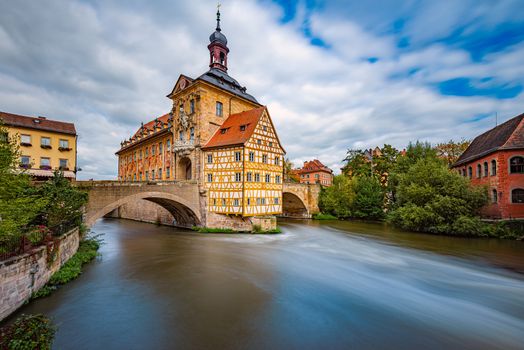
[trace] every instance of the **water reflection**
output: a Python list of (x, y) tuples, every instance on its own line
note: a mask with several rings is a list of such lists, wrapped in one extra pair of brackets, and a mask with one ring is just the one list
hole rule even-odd
[(52, 296), (26, 306), (20, 312), (45, 312), (61, 324), (55, 344), (56, 349), (216, 349), (278, 349), (417, 348), (440, 349), (521, 348), (524, 343), (524, 280), (521, 275), (498, 267), (503, 266), (522, 272), (524, 247), (520, 242), (494, 242), (487, 240), (464, 240), (391, 231), (382, 225), (338, 222), (282, 222), (284, 235), (203, 235), (123, 220), (103, 220), (96, 225), (95, 232), (104, 233), (103, 257), (88, 268), (82, 277)]

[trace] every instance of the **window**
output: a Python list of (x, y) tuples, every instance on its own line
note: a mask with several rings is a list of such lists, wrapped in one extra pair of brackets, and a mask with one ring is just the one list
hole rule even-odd
[(21, 166), (25, 168), (28, 168), (30, 165), (30, 157), (28, 156), (21, 156), (20, 163)]
[(60, 139), (59, 142), (59, 147), (65, 149), (69, 148), (69, 144), (68, 140)]
[(234, 199), (233, 202), (233, 206), (238, 207), (239, 205), (239, 199)]
[(223, 105), (222, 103), (217, 101), (216, 104), (216, 116), (218, 116), (222, 117), (223, 115)]
[(68, 163), (67, 159), (60, 159), (59, 161), (59, 165), (60, 169), (64, 170), (68, 168)]
[(162, 179), (162, 170), (160, 167), (158, 170), (158, 177), (161, 181)]
[(252, 174), (253, 173), (249, 172), (247, 174), (247, 181), (250, 182), (252, 181)]
[(267, 156), (268, 155), (264, 154), (262, 156), (262, 163), (267, 163)]
[(276, 175), (275, 177), (275, 181), (277, 184), (281, 183), (281, 177), (280, 175)]
[(171, 142), (169, 138), (166, 142), (166, 149), (167, 147), (166, 151), (169, 152), (171, 151)]
[(21, 145), (31, 145), (31, 136), (29, 135), (22, 134), (21, 137)]
[(491, 163), (491, 176), (495, 176), (497, 173), (497, 164), (496, 160), (492, 160)]
[(524, 203), (524, 189), (515, 189), (513, 190), (512, 191), (512, 203)]
[(190, 102), (190, 114), (194, 113), (195, 111), (195, 103), (194, 99), (191, 99)]
[(468, 176), (471, 180), (472, 176), (472, 168), (470, 165), (468, 168)]
[(184, 135), (183, 130), (180, 130), (179, 133), (179, 140), (182, 141), (184, 140)]
[(216, 198), (213, 198), (213, 205), (216, 206), (216, 202), (217, 202)]
[(261, 199), (260, 198), (256, 198), (256, 205), (260, 205), (261, 203)]
[(149, 175), (148, 171), (145, 171), (145, 180), (148, 181), (149, 179)]
[(497, 203), (498, 201), (498, 194), (496, 189), (493, 189), (492, 192), (492, 203)]
[(319, 179), (319, 174), (315, 174), (315, 179)]
[(223, 198), (222, 201), (222, 207), (225, 207), (226, 205), (226, 199)]
[(258, 146), (259, 145), (263, 144), (262, 143), (262, 142), (259, 138), (257, 141)]
[(241, 152), (235, 152), (235, 161), (237, 162), (241, 161)]
[(259, 173), (255, 173), (255, 182), (260, 182), (260, 174)]
[(179, 113), (181, 116), (184, 112), (184, 108), (183, 104), (180, 104), (179, 107)]
[(235, 180), (236, 182), (240, 182), (242, 178), (241, 175), (241, 173), (235, 173)]
[(51, 148), (51, 142), (49, 137), (41, 137), (41, 147), (47, 148)]
[(484, 162), (484, 177), (488, 177), (488, 171), (489, 173), (488, 167), (488, 163), (486, 162)]
[(228, 128), (221, 128), (220, 130), (221, 134), (225, 134), (227, 132)]
[(159, 146), (159, 154), (162, 154), (163, 152), (163, 144), (161, 143), (160, 142), (158, 148)]
[(207, 163), (210, 164), (213, 162), (213, 155), (211, 154), (207, 154)]
[(520, 156), (517, 156), (510, 159), (510, 173), (524, 173), (524, 157)]
[(263, 127), (263, 131), (267, 131), (267, 127), (265, 124)]
[(247, 205), (251, 205), (251, 202), (249, 196), (247, 199)]
[(139, 153), (139, 158), (141, 161), (142, 157), (142, 153), (143, 155), (142, 150), (140, 150)]
[(462, 174), (465, 178), (467, 176), (465, 167), (463, 170), (462, 168)]
[(261, 205), (265, 205), (266, 203), (266, 198), (261, 198)]
[(266, 174), (265, 177), (265, 182), (268, 183), (270, 182), (270, 174)]
[(210, 173), (208, 173), (207, 176), (207, 180), (208, 182), (212, 182), (213, 180), (213, 175)]
[(194, 139), (195, 134), (194, 131), (194, 127), (191, 127), (190, 130), (190, 140), (193, 141)]
[(170, 167), (166, 167), (166, 179), (169, 179), (170, 177)]
[(44, 157), (43, 156), (40, 160), (40, 167), (50, 168), (50, 158)]
[(274, 199), (274, 204), (277, 205), (279, 204), (279, 199), (280, 198), (276, 197)]
[(269, 147), (273, 147), (273, 142), (269, 142)]
[(133, 177), (133, 181), (136, 181), (136, 174), (134, 174)]
[(137, 152), (135, 151), (133, 155), (133, 161), (136, 161), (137, 156)]
[(276, 158), (275, 156), (274, 163), (275, 165), (279, 165), (280, 163), (278, 155)]
[(151, 154), (154, 155), (155, 155), (156, 149), (156, 145), (152, 145), (151, 148)]
[(477, 164), (477, 169), (476, 174), (477, 178), (480, 178), (481, 176), (481, 165), (479, 164)]
[(1, 132), (0, 135), (0, 142), (4, 142), (4, 143), (8, 141), (8, 133), (6, 132)]
[(148, 157), (149, 148), (147, 146), (145, 149), (145, 157)]
[(254, 162), (254, 157), (255, 159), (254, 155), (254, 152), (249, 152), (249, 161)]
[(155, 180), (155, 170), (152, 170), (151, 173), (151, 179), (154, 180)]
[(139, 175), (139, 181), (142, 181), (143, 179), (143, 175), (141, 172)]
[(240, 131), (245, 131), (246, 129), (246, 125), (241, 125), (240, 127)]

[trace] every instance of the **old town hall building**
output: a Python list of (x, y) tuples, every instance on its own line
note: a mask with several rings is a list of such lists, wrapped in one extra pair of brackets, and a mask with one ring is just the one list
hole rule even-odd
[(218, 215), (226, 213), (230, 216), (251, 217), (273, 215), (282, 213), (282, 183), (284, 151), (267, 108), (259, 103), (247, 90), (228, 74), (228, 49), (227, 40), (220, 27), (220, 13), (217, 11), (217, 27), (210, 37), (209, 51), (210, 57), (209, 70), (195, 79), (181, 74), (168, 96), (172, 101), (172, 111), (142, 125), (132, 137), (122, 143), (118, 155), (118, 169), (119, 179), (126, 182), (191, 180), (197, 182), (207, 198), (207, 211)]

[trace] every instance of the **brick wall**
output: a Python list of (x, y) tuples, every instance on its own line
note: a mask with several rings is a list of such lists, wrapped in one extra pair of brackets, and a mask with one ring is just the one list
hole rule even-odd
[(32, 293), (37, 291), (47, 283), (52, 275), (78, 250), (79, 242), (80, 238), (78, 229), (74, 229), (60, 238), (59, 242), (56, 246), (58, 249), (55, 259), (48, 262), (48, 251), (45, 246), (37, 248), (32, 252), (8, 259), (0, 262), (0, 321), (12, 313), (22, 305), (30, 298)]

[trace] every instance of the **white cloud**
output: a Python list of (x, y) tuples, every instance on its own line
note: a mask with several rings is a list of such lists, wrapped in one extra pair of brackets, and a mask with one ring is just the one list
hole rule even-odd
[[(396, 47), (393, 35), (377, 34), (359, 22), (319, 13), (310, 18), (312, 32), (331, 46), (327, 49), (311, 45), (301, 30), (305, 14), (303, 8), (296, 20), (281, 24), (282, 9), (267, 2), (231, 0), (222, 6), (223, 32), (228, 37), (230, 50), (229, 73), (269, 108), (289, 157), (298, 165), (314, 156), (338, 171), (347, 148), (366, 147), (390, 143), (402, 149), (410, 140), (425, 139), (435, 142), (452, 138), (471, 137), (493, 125), (490, 120), (468, 123), (476, 115), (498, 112), (501, 121), (521, 112), (523, 97), (501, 100), (485, 97), (464, 97), (442, 96), (428, 84), (463, 76), (478, 77), (493, 76), (496, 81), (522, 82), (524, 53), (522, 45), (488, 56), (481, 62), (473, 62), (467, 52), (439, 44), (430, 45), (415, 51), (403, 52)], [(74, 121), (79, 133), (79, 162), (82, 178), (109, 178), (116, 177), (117, 165), (115, 154), (121, 140), (129, 136), (144, 122), (170, 110), (170, 101), (165, 97), (181, 73), (195, 77), (206, 71), (208, 35), (214, 30), (214, 8), (204, 0), (179, 3), (136, 2), (129, 3), (97, 2), (95, 6), (84, 2), (12, 2), (0, 4), (0, 110)], [(457, 20), (454, 15), (436, 34), (445, 33)], [(372, 64), (366, 61), (367, 57), (379, 57), (378, 63)], [(420, 69), (409, 77), (404, 73), (414, 68)]]

